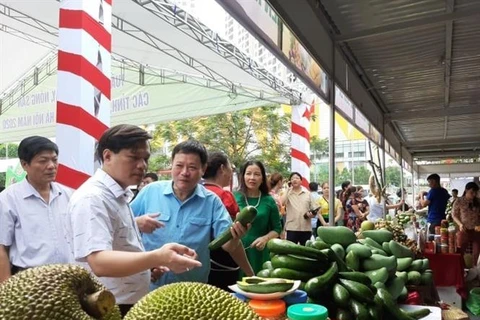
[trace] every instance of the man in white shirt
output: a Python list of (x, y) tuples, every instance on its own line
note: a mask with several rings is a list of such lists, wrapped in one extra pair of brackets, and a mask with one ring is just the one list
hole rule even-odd
[(107, 130), (98, 141), (97, 156), (102, 162), (102, 167), (73, 194), (69, 204), (66, 222), (67, 241), (70, 246), (74, 260), (93, 272), (114, 295), (123, 315), (141, 298), (148, 293), (150, 280), (150, 269), (159, 268), (177, 273), (188, 271), (201, 265), (194, 250), (176, 243), (168, 243), (156, 250), (145, 252), (137, 225), (132, 214), (129, 203), (134, 194), (127, 188), (131, 185), (139, 185), (145, 174), (150, 153), (148, 141), (151, 137), (145, 130), (132, 125), (118, 125)]
[(18, 155), (22, 166), (27, 174), (26, 179), (10, 186), (0, 194), (0, 283), (6, 280), (13, 274), (24, 269), (47, 264), (60, 263), (67, 263), (69, 254), (68, 247), (65, 242), (64, 230), (61, 222), (71, 194), (71, 190), (55, 182), (58, 165), (58, 146), (47, 138), (37, 136), (33, 136), (23, 139), (18, 148)]

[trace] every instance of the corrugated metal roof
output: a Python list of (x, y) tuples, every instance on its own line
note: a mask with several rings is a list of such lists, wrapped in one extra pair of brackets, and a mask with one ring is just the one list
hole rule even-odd
[(467, 20), (454, 22), (453, 34), (452, 63), (451, 93), (452, 103), (469, 104), (480, 104), (480, 25), (477, 20)]
[(386, 0), (364, 0), (360, 1), (352, 0), (322, 0), (321, 2), (342, 34), (350, 33), (353, 31), (358, 31), (395, 23), (418, 19), (445, 12), (445, 3), (438, 0), (394, 0), (390, 1)]
[[(472, 145), (459, 147), (466, 150), (478, 148), (480, 139), (480, 25), (477, 18), (465, 17), (473, 12), (480, 12), (480, 0), (448, 0), (444, 1), (432, 0), (363, 0), (319, 0), (339, 36), (343, 37), (343, 48), (353, 56), (373, 84), (369, 90), (376, 90), (390, 114), (390, 118), (398, 129), (408, 149), (415, 155), (415, 142), (432, 140), (438, 142), (440, 149), (442, 143), (448, 144), (462, 138), (472, 141)], [(478, 112), (469, 110), (469, 114), (462, 115), (466, 107), (478, 106)], [(425, 23), (434, 16), (438, 16), (440, 22)], [(402, 117), (396, 120), (394, 115), (402, 113)]]

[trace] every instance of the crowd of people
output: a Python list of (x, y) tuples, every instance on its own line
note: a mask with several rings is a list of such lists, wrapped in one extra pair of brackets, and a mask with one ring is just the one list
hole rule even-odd
[[(334, 192), (327, 183), (310, 183), (308, 189), (303, 186), (303, 178), (299, 172), (292, 172), (286, 180), (278, 173), (267, 174), (264, 164), (259, 161), (246, 161), (238, 171), (239, 187), (233, 193), (228, 190), (232, 183), (233, 165), (223, 152), (206, 149), (199, 141), (185, 140), (174, 147), (171, 156), (171, 180), (159, 181), (156, 174), (147, 172), (150, 153), (149, 141), (151, 137), (144, 129), (130, 125), (117, 125), (107, 130), (98, 141), (96, 155), (102, 165), (78, 190), (72, 190), (56, 182), (59, 150), (55, 143), (44, 137), (35, 136), (24, 139), (17, 148), (20, 162), (27, 175), (26, 179), (9, 187), (0, 194), (0, 284), (19, 271), (42, 265), (57, 263), (77, 263), (90, 270), (114, 294), (123, 315), (149, 291), (166, 284), (183, 281), (194, 281), (208, 283), (225, 289), (243, 275), (251, 276), (261, 270), (264, 262), (270, 259), (266, 246), (269, 240), (280, 237), (302, 245), (315, 234), (317, 227), (330, 225), (344, 225), (356, 231), (364, 220), (374, 221), (384, 215), (384, 209), (399, 209), (405, 206), (402, 189), (400, 203), (386, 205), (383, 197), (365, 197), (362, 188), (345, 181), (334, 202), (334, 221), (329, 221), (330, 192)], [(460, 230), (462, 246), (469, 241), (478, 241), (480, 229), (478, 185), (467, 184), (465, 195), (455, 199), (453, 217)], [(428, 219), (432, 226), (438, 225), (445, 215), (445, 202), (450, 196), (439, 184), (439, 176), (428, 177), (431, 189), (428, 193), (419, 197), (419, 206), (428, 206)], [(257, 215), (253, 223), (246, 226), (234, 221), (237, 214), (247, 206), (256, 207)], [(233, 238), (217, 250), (210, 252), (207, 244), (228, 229)], [(135, 195), (130, 189), (132, 185), (139, 187)]]

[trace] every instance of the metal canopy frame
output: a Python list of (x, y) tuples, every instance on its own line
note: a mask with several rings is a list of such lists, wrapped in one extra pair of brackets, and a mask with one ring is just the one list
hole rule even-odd
[(5, 91), (3, 95), (0, 96), (0, 115), (4, 113), (12, 106), (16, 104), (20, 99), (31, 91), (46, 79), (57, 71), (57, 52), (50, 52), (34, 67), (29, 71), (23, 75), (16, 85)]
[(174, 26), (192, 38), (203, 44), (215, 53), (220, 55), (224, 58), (253, 76), (270, 87), (279, 92), (286, 97), (290, 97), (297, 105), (301, 100), (301, 94), (288, 86), (269, 72), (250, 57), (239, 50), (232, 44), (220, 38), (218, 34), (208, 28), (203, 24), (185, 11), (174, 4), (164, 0), (151, 0), (147, 1), (133, 0), (158, 17)]
[[(301, 101), (301, 93), (275, 77), (232, 45), (223, 40), (219, 36), (182, 10), (174, 5), (165, 1), (149, 1), (131, 0), (188, 35), (260, 81), (274, 90), (279, 94), (273, 94), (266, 91), (246, 87), (239, 83), (234, 83), (191, 56), (159, 39), (147, 31), (137, 27), (125, 19), (112, 14), (112, 26), (118, 30), (193, 68), (203, 76), (195, 77), (178, 71), (177, 75), (184, 80), (193, 79), (205, 87), (230, 93), (236, 95), (248, 96), (260, 100), (278, 103), (286, 98), (295, 103)], [(16, 84), (0, 96), (0, 114), (7, 111), (10, 106), (17, 102), (20, 97), (31, 90), (51, 72), (56, 60), (56, 53), (55, 58), (49, 57), (48, 64), (39, 65), (29, 72), (22, 76)], [(42, 33), (58, 37), (58, 28), (1, 3), (0, 5), (0, 13), (14, 20), (34, 28)], [(0, 30), (48, 47), (57, 48), (56, 44), (36, 36), (26, 34), (2, 24)], [(117, 60), (122, 59), (138, 66), (140, 73), (148, 69), (153, 70), (154, 74), (165, 76), (167, 69), (150, 67), (118, 55), (114, 54)], [(39, 76), (39, 70), (48, 70), (45, 76)], [(35, 77), (36, 81), (30, 81)]]
[(56, 46), (49, 42), (34, 36), (26, 34), (20, 30), (16, 29), (4, 24), (0, 23), (0, 32), (4, 32), (12, 35), (22, 39), (36, 44), (54, 50)]

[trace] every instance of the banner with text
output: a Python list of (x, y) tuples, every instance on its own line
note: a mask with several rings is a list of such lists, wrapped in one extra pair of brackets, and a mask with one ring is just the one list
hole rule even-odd
[(20, 163), (20, 161), (18, 161), (17, 165), (14, 167), (8, 167), (6, 173), (5, 182), (5, 186), (6, 188), (13, 184), (14, 184), (21, 181), (25, 179), (26, 175), (26, 173), (23, 169)]
[[(179, 76), (177, 80), (171, 80), (166, 76), (162, 78), (159, 71), (146, 72), (144, 78), (144, 85), (139, 85), (139, 71), (124, 65), (117, 61), (113, 61), (111, 82), (112, 88), (112, 97), (110, 106), (111, 116), (111, 125), (126, 123), (142, 126), (161, 122), (214, 114), (262, 106), (269, 102), (253, 99), (248, 96), (238, 95), (234, 97), (228, 92), (195, 84), (193, 80)], [(0, 143), (9, 142), (18, 142), (29, 135), (38, 135), (55, 138), (56, 100), (57, 75), (53, 75), (44, 80), (33, 90), (24, 96), (4, 113), (0, 115)]]

